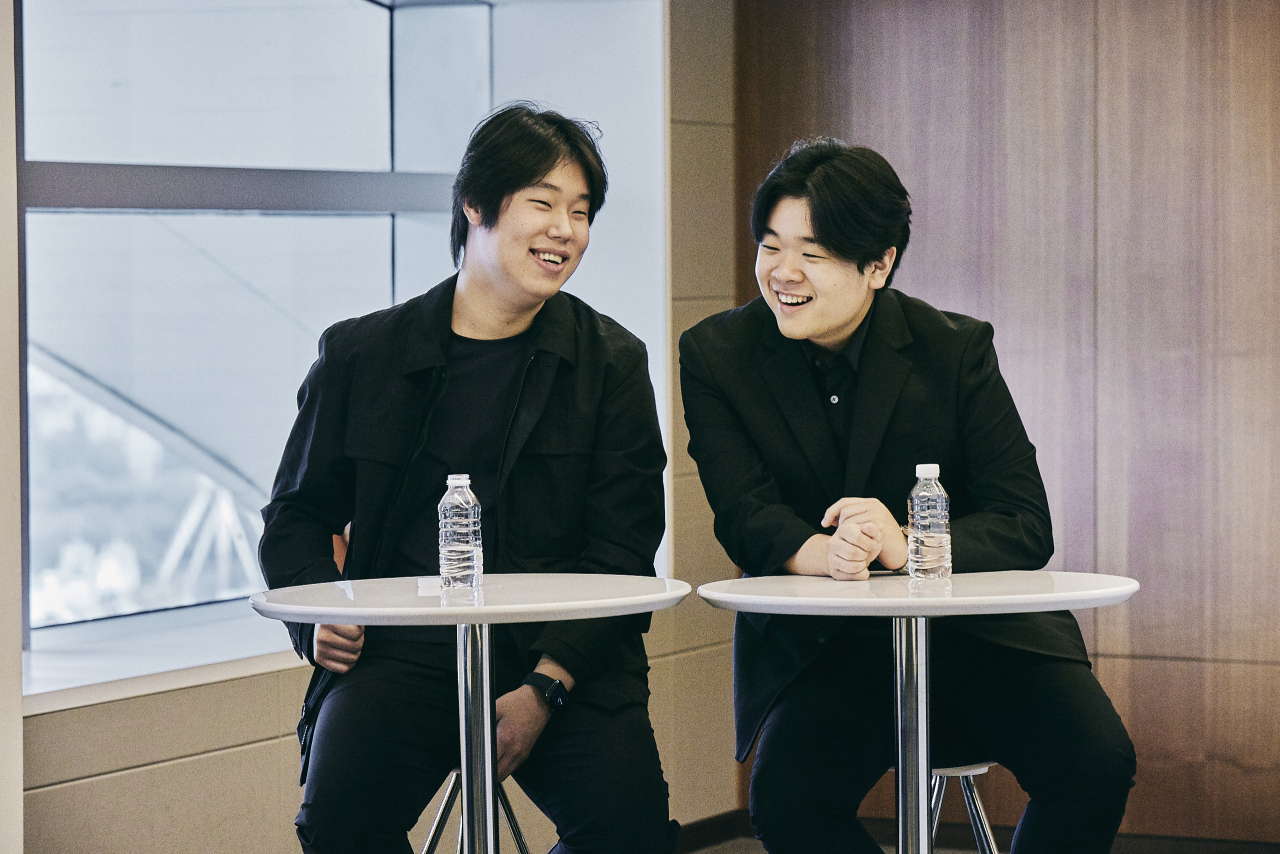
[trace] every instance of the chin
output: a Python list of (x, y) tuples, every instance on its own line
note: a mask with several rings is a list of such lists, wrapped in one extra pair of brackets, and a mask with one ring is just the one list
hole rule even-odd
[(802, 324), (795, 323), (789, 318), (782, 317), (779, 313), (775, 312), (775, 317), (777, 321), (779, 332), (786, 338), (794, 340), (803, 340), (809, 338), (809, 330)]

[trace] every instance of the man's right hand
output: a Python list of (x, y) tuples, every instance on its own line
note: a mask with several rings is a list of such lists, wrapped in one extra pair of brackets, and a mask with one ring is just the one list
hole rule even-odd
[(361, 653), (364, 641), (364, 627), (355, 625), (329, 625), (321, 624), (316, 626), (315, 660), (318, 664), (333, 672), (340, 674), (348, 672), (355, 664)]

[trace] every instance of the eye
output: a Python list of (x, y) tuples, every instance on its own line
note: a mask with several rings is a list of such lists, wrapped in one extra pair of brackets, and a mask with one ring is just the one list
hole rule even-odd
[(806, 259), (815, 260), (825, 260), (825, 256), (809, 253), (804, 253), (803, 255)]
[(774, 246), (768, 244), (762, 243), (760, 245), (763, 250), (770, 252), (777, 252), (778, 248)]
[(543, 206), (545, 209), (550, 210), (552, 207), (551, 203), (545, 200), (535, 198), (531, 200), (534, 204)]

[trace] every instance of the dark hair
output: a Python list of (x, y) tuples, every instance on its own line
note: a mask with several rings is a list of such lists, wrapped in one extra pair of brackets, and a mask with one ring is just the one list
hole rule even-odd
[(848, 145), (833, 138), (820, 137), (796, 142), (785, 157), (775, 165), (756, 192), (751, 213), (751, 231), (758, 244), (762, 239), (774, 209), (782, 198), (806, 199), (816, 242), (837, 257), (856, 264), (859, 272), (864, 272), (866, 265), (883, 257), (891, 246), (897, 249), (896, 260), (885, 284), (889, 284), (901, 263), (909, 238), (911, 211), (909, 195), (890, 164), (872, 149)]
[(483, 226), (490, 229), (496, 225), (504, 203), (512, 194), (536, 183), (563, 161), (575, 162), (583, 171), (589, 191), (588, 223), (593, 222), (595, 214), (603, 206), (607, 185), (607, 176), (595, 139), (600, 135), (596, 124), (568, 118), (551, 110), (541, 110), (531, 102), (513, 102), (496, 111), (479, 124), (472, 133), (454, 183), (452, 196), (451, 251), (453, 262), (458, 265), (470, 226), (463, 209), (464, 203), (479, 211)]

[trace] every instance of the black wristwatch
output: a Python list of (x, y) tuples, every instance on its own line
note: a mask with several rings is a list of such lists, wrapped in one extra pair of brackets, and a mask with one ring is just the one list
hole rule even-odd
[(563, 707), (568, 697), (568, 692), (561, 682), (535, 670), (527, 676), (522, 684), (532, 686), (544, 700), (552, 713)]

